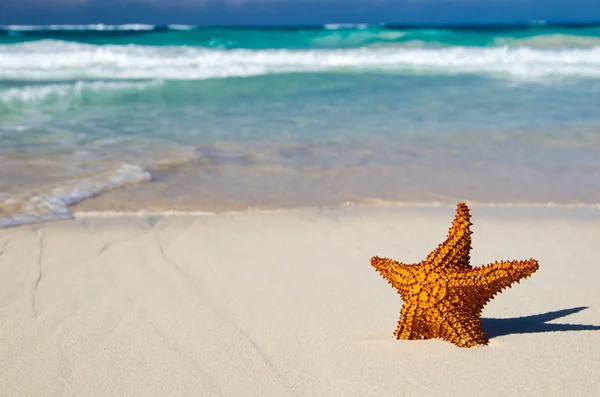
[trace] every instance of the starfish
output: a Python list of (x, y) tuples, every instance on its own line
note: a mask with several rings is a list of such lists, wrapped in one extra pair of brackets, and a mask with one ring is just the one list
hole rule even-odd
[(388, 258), (371, 257), (371, 264), (401, 295), (403, 303), (397, 328), (393, 334), (395, 338), (408, 340), (440, 338), (461, 347), (471, 347), (487, 343), (488, 339), (482, 329), (480, 316), (485, 304), (503, 289), (529, 276), (538, 269), (538, 262), (533, 259), (522, 261), (501, 261), (479, 267), (470, 267), (471, 233), (470, 211), (466, 204), (459, 203), (456, 210), (456, 216), (449, 230), (447, 239), (442, 243), (423, 261), (414, 265), (407, 265)]

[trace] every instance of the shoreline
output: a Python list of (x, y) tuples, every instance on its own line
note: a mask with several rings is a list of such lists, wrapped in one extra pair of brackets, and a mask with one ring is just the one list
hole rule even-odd
[[(192, 210), (188, 211), (174, 210), (147, 210), (143, 209), (138, 211), (73, 211), (74, 218), (87, 217), (152, 216), (206, 216), (229, 215), (251, 213), (273, 213), (303, 211), (324, 211), (378, 208), (432, 208), (455, 207), (456, 203), (446, 202), (393, 202), (381, 200), (374, 200), (369, 203), (352, 203), (348, 202), (337, 205), (323, 206), (284, 207), (276, 208), (248, 207), (250, 208), (239, 210), (224, 210), (220, 211), (200, 210), (196, 211)], [(568, 203), (558, 203), (552, 202), (542, 203), (500, 202), (496, 203), (480, 202), (468, 200), (463, 200), (469, 207), (488, 208), (505, 208), (540, 209), (548, 208), (565, 209), (600, 209), (600, 203), (584, 203), (580, 202)]]
[[(449, 208), (454, 207), (456, 203), (444, 202), (394, 202), (383, 200), (371, 200), (367, 203), (355, 203), (347, 202), (336, 205), (267, 208), (263, 207), (250, 207), (245, 209), (225, 210), (200, 210), (196, 211), (166, 210), (151, 210), (143, 209), (136, 211), (96, 211), (90, 210), (82, 211), (72, 210), (78, 205), (64, 207), (60, 212), (41, 215), (27, 214), (10, 215), (0, 219), (0, 230), (36, 224), (45, 224), (60, 221), (84, 218), (141, 217), (158, 216), (162, 217), (175, 216), (209, 216), (230, 215), (254, 213), (262, 213), (267, 214), (272, 213), (314, 211), (329, 211), (376, 208), (383, 209), (390, 209)], [(556, 203), (550, 201), (546, 203), (536, 202), (525, 203), (521, 202), (501, 202), (495, 203), (464, 200), (465, 203), (471, 207), (486, 208), (512, 208), (525, 210), (530, 209), (560, 209), (564, 210), (579, 209), (600, 210), (600, 203), (585, 203), (581, 202), (567, 203)]]

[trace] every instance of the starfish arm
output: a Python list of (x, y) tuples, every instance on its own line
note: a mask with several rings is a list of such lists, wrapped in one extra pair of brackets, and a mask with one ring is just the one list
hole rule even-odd
[(477, 268), (453, 274), (449, 282), (449, 289), (454, 289), (460, 295), (462, 295), (479, 304), (472, 306), (480, 310), (495, 295), (505, 288), (510, 286), (515, 282), (520, 282), (521, 279), (528, 277), (538, 269), (538, 261), (533, 259), (522, 261), (501, 261)]
[(397, 327), (393, 335), (395, 339), (401, 339), (406, 340), (415, 339), (419, 339), (417, 330), (420, 328), (417, 314), (418, 310), (418, 306), (404, 303), (401, 310), (400, 315), (400, 319), (398, 323)]
[(405, 303), (402, 308), (400, 315), (400, 320), (394, 334), (394, 338), (407, 340), (441, 338), (460, 347), (472, 347), (478, 345), (487, 343), (486, 334), (482, 331), (479, 316), (475, 315), (466, 307), (462, 308), (447, 304), (440, 304), (426, 309), (419, 307), (419, 305)]
[(437, 337), (452, 343), (460, 347), (471, 347), (482, 344), (486, 344), (488, 341), (486, 336), (481, 327), (481, 322), (479, 315), (475, 315), (468, 307), (458, 307), (447, 302), (435, 308), (435, 314), (440, 319)]
[(418, 266), (412, 265), (408, 265), (386, 258), (375, 257), (371, 257), (371, 264), (393, 287), (397, 289), (400, 294), (403, 298), (407, 297), (410, 293), (410, 288), (416, 284), (415, 271)]
[(428, 339), (440, 337), (440, 331), (443, 325), (442, 317), (436, 307), (423, 307), (417, 302), (405, 302), (400, 313), (400, 319), (394, 334), (395, 339), (411, 340), (422, 339)]
[(398, 325), (394, 333), (396, 339), (412, 340), (419, 339), (428, 339), (440, 337), (441, 332), (444, 320), (439, 310), (435, 307), (421, 307), (418, 302), (406, 302), (403, 304)]
[(471, 245), (471, 232), (470, 227), (471, 225), (469, 208), (463, 203), (459, 203), (456, 210), (456, 216), (448, 232), (447, 239), (437, 247), (434, 251), (430, 253), (425, 262), (436, 264), (445, 268), (455, 270), (469, 269), (472, 267), (469, 265)]

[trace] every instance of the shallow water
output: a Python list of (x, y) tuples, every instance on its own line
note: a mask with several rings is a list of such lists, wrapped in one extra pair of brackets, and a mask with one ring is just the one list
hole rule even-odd
[[(69, 216), (69, 205), (84, 211), (188, 210), (216, 210), (333, 205), (345, 203), (418, 202), (469, 200), (485, 202), (599, 203), (600, 193), (600, 31), (597, 27), (569, 28), (550, 27), (493, 31), (403, 30), (378, 27), (357, 27), (302, 30), (211, 31), (153, 30), (27, 30), (11, 26), (0, 45), (0, 216), (4, 225)], [(210, 44), (205, 38), (228, 38), (227, 45)], [(420, 45), (406, 37), (421, 36)]]

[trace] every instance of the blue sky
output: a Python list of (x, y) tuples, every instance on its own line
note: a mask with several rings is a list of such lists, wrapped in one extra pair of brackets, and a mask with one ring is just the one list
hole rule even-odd
[(165, 24), (172, 23), (210, 25), (256, 25), (344, 23), (367, 23), (390, 22), (413, 24), (448, 24), (521, 22), (530, 20), (569, 21), (600, 21), (600, 0), (0, 0), (0, 24), (79, 24), (100, 23), (111, 24), (134, 23)]

